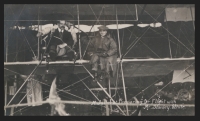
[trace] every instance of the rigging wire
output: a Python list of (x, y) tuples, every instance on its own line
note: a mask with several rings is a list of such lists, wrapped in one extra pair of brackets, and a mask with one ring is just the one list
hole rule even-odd
[[(150, 27), (151, 30), (159, 34), (163, 37), (168, 38), (166, 37), (164, 36), (166, 35), (163, 35), (160, 33), (156, 31), (151, 28)], [(178, 44), (177, 44), (171, 40), (169, 39), (170, 42), (178, 46)]]
[[(95, 24), (99, 21), (101, 15), (104, 7), (105, 6), (104, 4), (101, 10), (101, 12), (98, 18), (94, 23), (89, 32), (90, 33)], [(89, 41), (87, 45), (83, 55), (82, 58), (84, 57), (88, 47), (91, 41), (91, 40), (88, 36), (89, 40)]]
[[(23, 5), (23, 7), (19, 15), (18, 14), (18, 18), (14, 24), (14, 25), (20, 20), (18, 20), (21, 15), (21, 14), (24, 9), (24, 6), (27, 4)], [(8, 41), (11, 36), (13, 30), (11, 30), (10, 34), (9, 34), (8, 39)], [(10, 10), (11, 10), (13, 15), (14, 15), (13, 11), (11, 7), (12, 6), (9, 6)], [(12, 26), (13, 26), (13, 25), (12, 24)]]
[(63, 6), (65, 5), (61, 5), (63, 9), (64, 8), (66, 11), (67, 12), (74, 18), (73, 14), (65, 7)]
[[(150, 27), (150, 25), (145, 31), (137, 40), (134, 44), (132, 41), (131, 45), (132, 47), (130, 48), (129, 49), (123, 56), (122, 58), (130, 51), (134, 45), (136, 45), (136, 44), (139, 40), (139, 38), (140, 40), (143, 35), (144, 37), (144, 35)], [(162, 13), (161, 11), (160, 13), (156, 19), (157, 19), (159, 18), (161, 14), (165, 11), (165, 9), (168, 5), (163, 9)], [(142, 6), (138, 5), (139, 6), (141, 7)], [(145, 11), (145, 10), (144, 9), (144, 11)], [(156, 21), (157, 21), (158, 20), (156, 20)]]
[[(183, 22), (184, 26), (185, 27), (183, 27), (185, 31), (185, 34), (184, 34), (186, 38), (186, 33), (189, 38), (189, 35), (186, 29), (186, 26)], [(194, 48), (192, 49), (195, 49), (194, 46), (190, 45)], [(183, 30), (181, 28), (182, 32), (183, 34)], [(188, 38), (188, 42), (190, 43), (189, 40)]]
[[(184, 44), (176, 37), (169, 31), (164, 27), (162, 25), (162, 29), (163, 28), (172, 36), (181, 44), (189, 51), (193, 54), (195, 54), (188, 48), (186, 48), (188, 47)], [(150, 15), (146, 10), (144, 10), (147, 14), (157, 22), (158, 22), (155, 18)], [(138, 5), (138, 6), (142, 7), (139, 5)]]
[[(26, 50), (30, 50), (30, 48), (27, 49), (21, 50), (20, 50), (16, 52), (11, 53), (7, 54), (9, 55), (17, 53), (24, 52)], [(37, 45), (36, 43), (34, 46), (33, 44), (33, 47)], [(37, 49), (33, 50), (36, 51), (37, 51)], [(21, 44), (21, 46), (22, 46), (22, 45)]]
[[(71, 95), (77, 97), (81, 99), (83, 99), (83, 98), (80, 97), (67, 92), (63, 91), (64, 87), (62, 90), (58, 89), (56, 90), (60, 90), (56, 92), (62, 91), (63, 92)], [(47, 86), (51, 86), (40, 81), (38, 81), (34, 79), (36, 81)], [(49, 96), (42, 98), (44, 99), (48, 97)], [(90, 101), (85, 99), (83, 100)], [(24, 98), (20, 101), (21, 102)], [(83, 82), (82, 80), (84, 79), (80, 80)], [(31, 90), (30, 88), (29, 92)], [(24, 96), (25, 97), (27, 94)], [(18, 104), (20, 104), (19, 102)], [(66, 87), (65, 86), (65, 88), (66, 88)], [(27, 105), (27, 107), (28, 107), (28, 106)], [(93, 107), (94, 107), (94, 106), (93, 105)], [(104, 107), (104, 106), (103, 105), (103, 107)], [(95, 106), (95, 108), (96, 108), (96, 107)]]
[(130, 9), (126, 3), (126, 6), (133, 17), (134, 19), (134, 17)]
[[(32, 49), (26, 37), (23, 32), (18, 28), (20, 32), (21, 33), (27, 42), (30, 48), (33, 53), (34, 57), (35, 55), (35, 54)], [(24, 8), (24, 7), (26, 4), (23, 6), (23, 7), (22, 11), (21, 11), (19, 16), (18, 18), (19, 20), (19, 18)], [(18, 21), (16, 21), (14, 25), (17, 24), (19, 25)], [(13, 16), (14, 14), (12, 8), (10, 8), (12, 12)], [(12, 29), (11, 33), (13, 31)], [(17, 25), (17, 27), (18, 27), (18, 26)], [(23, 34), (22, 34), (22, 33), (23, 33)]]
[[(38, 65), (33, 70), (29, 75), (21, 86), (17, 91), (10, 101), (7, 105), (8, 106), (15, 97), (17, 94), (21, 89), (23, 86), (26, 83), (30, 77), (37, 69), (42, 62), (42, 58)], [(48, 47), (52, 37), (52, 35), (51, 36), (48, 44), (47, 44), (47, 48)], [(43, 52), (46, 53), (46, 50)], [(52, 33), (51, 33), (52, 34)], [(42, 57), (43, 58), (43, 57)]]
[(25, 39), (28, 44), (28, 45), (30, 48), (35, 58), (36, 56), (31, 46), (30, 45), (30, 44), (27, 39), (24, 33), (23, 33), (19, 28), (20, 32), (22, 32), (24, 37), (25, 37)]
[[(17, 48), (17, 52), (15, 52), (16, 54), (14, 60), (13, 58), (13, 62), (16, 58), (16, 61), (17, 61), (16, 57), (17, 58), (19, 50), (20, 50), (23, 44), (24, 43), (21, 43), (20, 48)], [(9, 55), (8, 53), (7, 55)]]
[(137, 43), (144, 35), (149, 29), (148, 27), (143, 34), (138, 38), (137, 37), (134, 44), (132, 43), (130, 48), (128, 50), (122, 57), (122, 58), (134, 47)]
[(191, 44), (189, 40), (183, 32), (181, 28), (181, 31), (190, 45), (192, 48), (193, 49), (195, 49), (192, 44), (192, 42)]
[(90, 4), (89, 5), (89, 6), (92, 11), (94, 15), (97, 20), (97, 21), (101, 26), (101, 23), (99, 22), (97, 17), (92, 8)]
[[(160, 12), (156, 19), (158, 19), (160, 16), (165, 10), (165, 8), (169, 5), (165, 5), (167, 6), (163, 9), (164, 10)], [(148, 28), (152, 29), (151, 28), (150, 25)], [(133, 44), (132, 42), (131, 46)], [(129, 45), (128, 49), (130, 47)]]
[[(172, 58), (171, 45), (169, 39), (169, 34), (167, 32), (168, 36), (169, 48), (170, 54), (171, 59)], [(166, 25), (168, 30), (168, 25), (166, 20)]]
[[(92, 94), (99, 102), (100, 100), (98, 98), (89, 88), (83, 81), (81, 81), (84, 85)], [(80, 79), (78, 75), (76, 75), (79, 79)]]
[[(155, 95), (156, 97), (156, 93), (157, 94), (170, 84), (172, 81), (171, 81), (167, 84), (153, 95), (149, 100), (148, 98), (148, 101), (154, 97)], [(185, 73), (185, 69), (186, 70), (191, 66), (195, 63), (194, 62), (191, 64), (181, 72), (175, 77), (173, 78), (175, 79), (180, 76), (184, 71)]]
[[(141, 93), (145, 93), (143, 92), (145, 91), (150, 87), (165, 77), (162, 77), (158, 79), (148, 86), (144, 89), (134, 96), (135, 97), (141, 94)], [(174, 71), (170, 71), (167, 75), (166, 73), (166, 76), (170, 74), (170, 73)], [(132, 98), (129, 100), (130, 101)]]

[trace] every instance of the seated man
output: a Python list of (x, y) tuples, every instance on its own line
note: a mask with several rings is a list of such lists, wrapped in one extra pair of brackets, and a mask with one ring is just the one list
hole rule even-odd
[[(49, 52), (50, 60), (54, 61), (60, 59), (64, 60), (66, 59), (73, 60), (76, 53), (73, 49), (73, 48), (76, 43), (76, 33), (73, 31), (71, 31), (72, 29), (70, 25), (63, 20), (59, 21), (58, 21), (57, 25), (59, 26), (55, 26), (52, 28), (46, 28), (42, 31), (37, 34), (38, 37), (42, 35), (42, 36), (46, 34), (48, 35), (46, 43), (47, 49), (46, 47), (48, 54)], [(67, 27), (64, 26), (67, 25)]]
[[(91, 58), (90, 63), (92, 66), (92, 70), (94, 74), (94, 81), (98, 81), (96, 79), (98, 76), (97, 72), (98, 70), (98, 66), (100, 63), (100, 70), (104, 72), (105, 72), (104, 78), (105, 77), (113, 77), (115, 72), (116, 72), (117, 52), (117, 45), (113, 38), (112, 39), (108, 33), (108, 28), (105, 26), (101, 26), (99, 27), (98, 27), (100, 35), (93, 38), (89, 44), (88, 49), (88, 53)], [(100, 77), (102, 77), (101, 75)]]

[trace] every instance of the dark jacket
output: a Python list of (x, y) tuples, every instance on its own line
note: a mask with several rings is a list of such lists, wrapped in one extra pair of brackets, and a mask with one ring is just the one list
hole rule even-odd
[[(64, 43), (62, 42), (67, 43), (67, 46), (68, 44), (71, 48), (74, 42), (71, 34), (71, 33), (65, 30), (63, 32), (63, 36), (62, 41), (59, 39), (57, 39), (60, 38), (60, 34), (57, 28), (54, 33), (53, 31), (52, 37), (49, 44), (49, 48), (51, 45), (58, 45)], [(51, 35), (51, 31), (49, 34), (49, 38)], [(59, 37), (57, 38), (55, 37)]]

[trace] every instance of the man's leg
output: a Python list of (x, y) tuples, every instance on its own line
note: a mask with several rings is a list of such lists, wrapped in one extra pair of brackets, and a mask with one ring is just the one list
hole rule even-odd
[(101, 57), (100, 60), (101, 74), (100, 79), (103, 80), (104, 78), (108, 78), (111, 76), (109, 74), (111, 69), (110, 69), (109, 65), (108, 58), (105, 58)]
[(73, 61), (75, 57), (74, 54), (74, 52), (73, 51), (69, 51), (67, 54), (69, 58), (70, 61)]
[(49, 51), (50, 59), (53, 61), (57, 60), (56, 59), (57, 53), (56, 49), (56, 45), (51, 45), (49, 49)]
[(74, 56), (74, 52), (75, 51), (71, 50), (72, 49), (67, 46), (65, 47), (66, 51), (66, 56), (63, 58), (69, 59), (71, 61), (74, 59), (75, 55)]
[(94, 76), (94, 81), (96, 81), (98, 74), (97, 75), (98, 67), (98, 63), (99, 59), (98, 55), (94, 54), (95, 55), (92, 55), (90, 62), (91, 66), (92, 64), (92, 69), (91, 69)]

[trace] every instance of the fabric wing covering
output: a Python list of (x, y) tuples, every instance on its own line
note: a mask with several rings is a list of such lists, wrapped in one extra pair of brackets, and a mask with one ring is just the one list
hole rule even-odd
[(195, 82), (194, 79), (194, 69), (187, 69), (189, 70), (185, 70), (183, 73), (183, 70), (174, 70), (172, 82), (172, 85), (174, 83), (178, 83), (191, 82)]
[[(30, 79), (27, 83), (27, 89), (26, 87), (27, 97), (27, 101), (29, 105), (27, 106), (31, 106), (32, 103), (32, 106), (36, 106), (35, 102), (41, 102), (43, 99), (42, 91), (42, 87), (40, 83), (37, 81), (33, 79)], [(41, 104), (37, 104), (37, 106), (39, 105), (43, 105)]]
[(54, 108), (60, 116), (69, 116), (69, 114), (65, 112), (65, 111), (64, 108), (65, 110), (65, 105), (62, 103), (57, 103), (53, 101), (60, 101), (61, 100), (56, 91), (56, 86), (57, 88), (56, 81), (56, 76), (53, 81), (50, 89), (49, 98), (48, 97), (47, 102), (48, 100), (52, 108)]
[(194, 7), (188, 8), (190, 7), (178, 7), (180, 8), (174, 7), (175, 8), (171, 7), (173, 8), (167, 8), (165, 9), (166, 15), (166, 21), (194, 21), (195, 19), (195, 9)]

